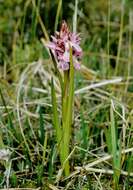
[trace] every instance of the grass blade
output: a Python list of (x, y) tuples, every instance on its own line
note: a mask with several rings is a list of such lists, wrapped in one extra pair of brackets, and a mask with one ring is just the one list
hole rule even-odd
[(44, 121), (42, 112), (42, 108), (41, 107), (39, 111), (40, 123), (40, 142), (43, 146), (44, 142), (44, 137), (45, 133), (44, 126)]
[(55, 76), (56, 74), (58, 78), (60, 83), (62, 95), (63, 96), (64, 87), (63, 82), (63, 81), (60, 71), (58, 70), (56, 61), (54, 56), (51, 50), (50, 49), (50, 54), (54, 65), (55, 71)]
[(54, 89), (53, 77), (51, 80), (51, 89), (52, 103), (53, 118), (53, 122), (54, 128), (55, 126), (57, 140), (58, 144), (60, 143), (62, 135), (61, 130), (60, 124), (58, 116), (57, 105), (56, 99), (55, 88)]
[(113, 106), (114, 108), (113, 103), (113, 101), (111, 101), (110, 115), (111, 121), (111, 145), (112, 151), (113, 161), (114, 177), (114, 189), (116, 189), (117, 190), (118, 188), (120, 174), (121, 156), (121, 149), (117, 149), (118, 141), (118, 139), (116, 133), (115, 119), (114, 115)]
[(73, 32), (75, 32), (76, 34), (77, 28), (77, 20), (78, 6), (78, 0), (75, 0), (75, 6), (73, 18)]
[(62, 0), (59, 0), (58, 2), (58, 6), (56, 15), (55, 22), (54, 31), (58, 31), (57, 30), (59, 19), (59, 17), (61, 12), (62, 4)]

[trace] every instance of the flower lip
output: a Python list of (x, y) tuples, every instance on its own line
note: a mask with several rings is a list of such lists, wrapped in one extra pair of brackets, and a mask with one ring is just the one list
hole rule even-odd
[(70, 63), (70, 45), (72, 48), (73, 60), (74, 68), (78, 70), (79, 68), (80, 70), (80, 63), (76, 60), (79, 59), (82, 57), (82, 50), (80, 46), (80, 40), (81, 42), (80, 34), (75, 33), (71, 32), (70, 31), (68, 26), (66, 22), (64, 21), (63, 20), (61, 27), (60, 32), (56, 32), (55, 35), (56, 36), (51, 36), (52, 41), (50, 41), (47, 45), (48, 48), (51, 49), (58, 62), (58, 67), (63, 70), (69, 70)]

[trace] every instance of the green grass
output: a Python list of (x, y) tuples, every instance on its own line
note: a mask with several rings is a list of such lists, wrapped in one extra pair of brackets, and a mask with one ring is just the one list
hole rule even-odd
[[(75, 1), (56, 1), (49, 0), (43, 1), (25, 0), (27, 1), (17, 0), (0, 1), (0, 110), (0, 150), (5, 149), (10, 151), (11, 155), (7, 156), (7, 160), (3, 160), (0, 153), (0, 188), (33, 188), (52, 189), (95, 190), (102, 189), (115, 190), (119, 189), (132, 190), (133, 178), (133, 62), (132, 58), (133, 42), (133, 27), (132, 23), (133, 5), (132, 1), (111, 0), (107, 1), (102, 0), (96, 1), (91, 0)], [(75, 73), (75, 87), (74, 108), (74, 121), (72, 125), (72, 134), (69, 159), (70, 165), (70, 176), (64, 177), (58, 154), (59, 150), (59, 146), (56, 140), (56, 131), (53, 125), (52, 115), (53, 111), (51, 99), (51, 79), (53, 76), (54, 84), (54, 94), (56, 98), (58, 110), (58, 119), (61, 119), (61, 112), (60, 85), (55, 72), (52, 62), (43, 42), (48, 39), (60, 25), (62, 19), (66, 19), (70, 27), (81, 33), (82, 43), (82, 47), (84, 52), (81, 70)], [(121, 78), (119, 82), (115, 82), (115, 78)], [(101, 84), (97, 87), (92, 85), (95, 83)], [(83, 88), (90, 86), (87, 90)], [(56, 117), (54, 122), (58, 122)], [(106, 80), (106, 84), (102, 83)]]

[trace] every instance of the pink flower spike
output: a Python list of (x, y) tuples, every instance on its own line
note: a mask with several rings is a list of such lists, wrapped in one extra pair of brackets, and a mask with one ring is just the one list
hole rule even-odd
[(60, 32), (56, 31), (54, 36), (51, 36), (52, 40), (52, 41), (47, 44), (47, 47), (52, 50), (52, 52), (54, 55), (58, 62), (58, 67), (63, 70), (69, 70), (70, 66), (70, 49), (69, 44), (72, 48), (73, 60), (74, 68), (78, 70), (80, 69), (80, 64), (77, 60), (77, 59), (79, 60), (82, 56), (82, 50), (80, 46), (80, 40), (79, 34), (71, 32), (70, 31), (68, 26), (66, 22), (64, 21), (63, 20), (61, 27)]

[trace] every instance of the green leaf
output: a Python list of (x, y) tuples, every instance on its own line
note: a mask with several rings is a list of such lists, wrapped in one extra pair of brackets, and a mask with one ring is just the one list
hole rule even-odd
[[(72, 120), (73, 110), (74, 94), (74, 71), (73, 60), (72, 53), (72, 49), (70, 46), (70, 63), (69, 80), (69, 88), (68, 93), (66, 99), (67, 97), (67, 104), (66, 104), (62, 106), (66, 106), (65, 111), (66, 109), (66, 118), (63, 124), (63, 132), (64, 130), (63, 135), (64, 135), (63, 138), (63, 157), (64, 161), (68, 158), (69, 154), (69, 146), (71, 135), (71, 130)], [(70, 172), (69, 166), (69, 162), (68, 159), (65, 163), (65, 168), (64, 166), (65, 171), (65, 175), (68, 176)]]
[(54, 128), (55, 126), (57, 141), (59, 145), (61, 140), (62, 135), (61, 128), (58, 116), (57, 106), (56, 97), (54, 85), (53, 78), (51, 80), (51, 89), (52, 103), (53, 118), (53, 122)]
[(53, 54), (51, 50), (50, 49), (50, 54), (52, 59), (55, 70), (55, 76), (56, 74), (59, 80), (62, 94), (62, 98), (63, 96), (64, 88), (62, 76), (60, 72), (57, 67), (57, 63)]
[(70, 82), (69, 87), (68, 104), (67, 114), (66, 125), (68, 125), (70, 127), (72, 123), (73, 108), (74, 93), (74, 73), (73, 58), (72, 53), (72, 49), (70, 46), (70, 71), (69, 78)]

